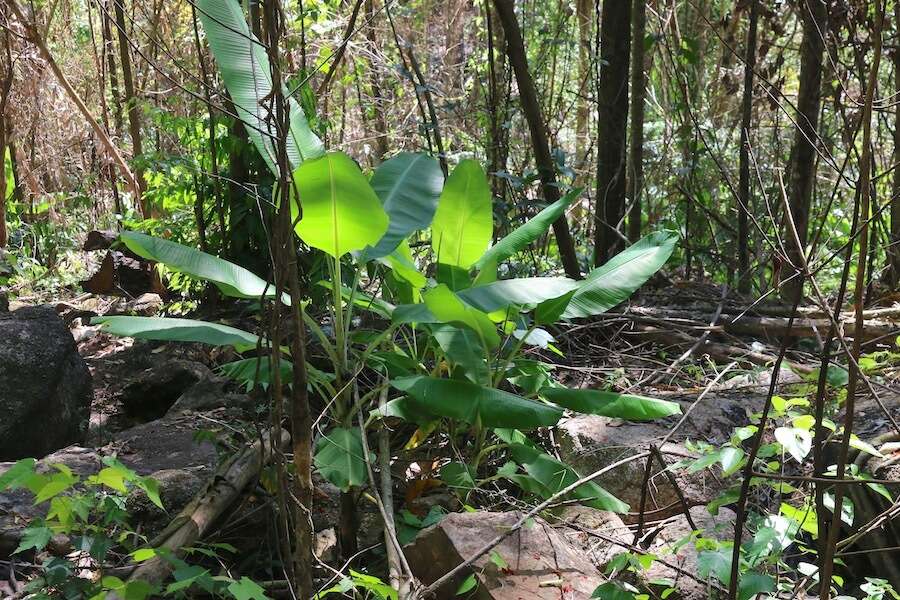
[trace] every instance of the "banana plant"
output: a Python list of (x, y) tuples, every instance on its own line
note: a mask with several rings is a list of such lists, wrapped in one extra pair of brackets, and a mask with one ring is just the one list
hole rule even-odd
[[(545, 453), (521, 432), (555, 424), (567, 410), (630, 419), (654, 419), (679, 412), (678, 404), (606, 391), (565, 389), (553, 381), (550, 366), (521, 356), (525, 345), (555, 349), (547, 327), (561, 321), (595, 316), (622, 302), (666, 262), (678, 238), (668, 231), (649, 235), (579, 281), (557, 276), (498, 279), (499, 267), (540, 238), (581, 192), (575, 189), (493, 245), (492, 200), (485, 172), (475, 160), (461, 160), (445, 181), (437, 161), (425, 154), (400, 154), (378, 166), (369, 180), (346, 153), (326, 152), (296, 101), (289, 99), (290, 127), (287, 141), (292, 173), (292, 201), (298, 237), (327, 256), (331, 277), (321, 283), (330, 290), (331, 332), (302, 310), (304, 320), (332, 363), (332, 372), (312, 382), (331, 408), (334, 425), (319, 441), (314, 462), (322, 474), (344, 490), (365, 483), (367, 451), (353, 422), (380, 398), (394, 397), (368, 413), (367, 425), (386, 418), (398, 418), (421, 425), (414, 436), (419, 442), (444, 423), (452, 424), (450, 431), (473, 440), (469, 464), (446, 464), (445, 480), (471, 489), (500, 476), (536, 495), (547, 497), (577, 479), (577, 473)], [(196, 8), (236, 114), (271, 170), (278, 176), (273, 139), (266, 116), (274, 85), (263, 46), (250, 31), (239, 3), (228, 0), (199, 0)], [(285, 302), (269, 283), (245, 269), (196, 250), (136, 233), (124, 233), (121, 240), (133, 251), (179, 272), (214, 283), (225, 296)], [(239, 353), (266, 346), (266, 340), (232, 327), (184, 319), (111, 317), (99, 320), (108, 332), (135, 337), (232, 345)], [(625, 505), (592, 483), (576, 490), (575, 498), (613, 510), (625, 510)], [(239, 378), (267, 371), (266, 360), (250, 357), (226, 368)], [(383, 320), (380, 332), (354, 330), (354, 312), (370, 311)], [(484, 458), (504, 452), (510, 462), (499, 473), (481, 473)], [(383, 382), (361, 391), (356, 376), (365, 368), (384, 374)], [(408, 240), (414, 236), (429, 244), (422, 256), (414, 256)]]

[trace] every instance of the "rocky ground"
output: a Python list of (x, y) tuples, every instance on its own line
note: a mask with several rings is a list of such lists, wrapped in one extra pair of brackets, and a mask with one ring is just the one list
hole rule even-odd
[[(0, 381), (12, 383), (0, 387), (0, 462), (0, 475), (19, 457), (42, 457), (43, 469), (60, 462), (82, 476), (99, 471), (102, 457), (112, 455), (141, 475), (151, 475), (160, 482), (165, 512), (138, 495), (129, 499), (129, 509), (139, 529), (149, 537), (163, 530), (178, 512), (211, 485), (221, 462), (255, 441), (264, 402), (247, 394), (216, 373), (216, 366), (228, 358), (193, 345), (148, 343), (110, 337), (89, 324), (90, 315), (114, 305), (93, 306), (81, 300), (52, 307), (15, 307), (13, 312), (0, 313)], [(637, 536), (645, 461), (632, 461), (604, 475), (597, 482), (632, 506), (632, 512), (620, 516), (574, 505), (542, 514), (474, 563), (472, 571), (480, 582), (474, 597), (501, 600), (583, 598), (605, 579), (604, 566), (618, 553), (633, 550), (652, 553), (660, 557), (643, 580), (664, 579), (674, 582), (681, 598), (698, 600), (709, 595), (712, 583), (698, 577), (694, 545), (682, 543), (693, 531), (687, 516), (709, 536), (729, 536), (735, 515), (726, 507), (713, 516), (704, 507), (730, 485), (714, 469), (687, 474), (654, 467), (647, 491), (644, 522)], [(686, 440), (721, 443), (763, 405), (769, 373), (761, 370), (706, 390), (708, 380), (693, 388), (654, 387), (652, 394), (680, 402), (687, 416), (640, 424), (593, 416), (579, 416), (564, 420), (552, 435), (559, 457), (588, 474), (656, 444), (667, 465), (695, 456)], [(452, 569), (486, 541), (511, 527), (529, 507), (516, 507), (513, 498), (498, 502), (498, 512), (466, 513), (440, 485), (419, 495), (397, 489), (397, 498), (407, 498), (397, 507), (423, 519), (433, 507), (452, 513), (411, 541), (406, 551), (413, 569), (426, 584)], [(241, 548), (244, 567), (267, 562), (274, 546), (273, 520), (265, 489), (256, 477), (215, 528), (215, 539)], [(23, 492), (0, 493), (0, 598), (15, 591), (15, 574), (40, 557), (11, 555), (30, 520), (46, 511), (45, 505), (34, 506)], [(318, 480), (316, 523), (320, 558), (332, 562), (338, 491)], [(872, 399), (862, 402), (860, 432), (872, 436), (885, 429), (885, 420)], [(375, 509), (363, 510), (362, 547), (381, 543), (380, 523)], [(144, 295), (127, 307), (119, 303), (112, 310), (136, 313), (154, 312), (161, 302)], [(65, 555), (72, 548), (62, 539), (47, 550)], [(442, 597), (453, 598), (456, 586), (449, 585)], [(786, 371), (783, 380), (797, 382), (797, 376)], [(890, 410), (900, 414), (900, 403), (891, 401)]]

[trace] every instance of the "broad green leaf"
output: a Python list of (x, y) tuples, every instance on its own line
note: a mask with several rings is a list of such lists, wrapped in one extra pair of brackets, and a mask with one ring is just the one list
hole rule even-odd
[(375, 246), (366, 250), (367, 258), (377, 258), (391, 254), (395, 248), (413, 232), (428, 227), (433, 219), (444, 182), (443, 175), (437, 160), (425, 154), (419, 153), (402, 153), (378, 165), (370, 182), (390, 219), (387, 231)]
[(545, 233), (550, 226), (563, 214), (568, 207), (582, 192), (582, 187), (570, 191), (557, 201), (542, 210), (530, 220), (510, 233), (487, 250), (478, 260), (475, 267), (480, 270), (495, 270), (498, 264), (517, 253), (523, 250)]
[(467, 465), (460, 462), (451, 462), (440, 468), (440, 478), (449, 488), (456, 488), (464, 492), (472, 491), (476, 486), (472, 469)]
[(111, 316), (93, 318), (92, 323), (101, 325), (101, 329), (114, 335), (131, 337), (140, 339), (202, 343), (217, 346), (232, 346), (240, 353), (256, 348), (260, 340), (257, 335), (229, 326), (189, 319), (153, 317)]
[(319, 249), (334, 257), (340, 257), (349, 252), (362, 249), (379, 241), (388, 227), (388, 216), (384, 211), (378, 198), (354, 161), (348, 156), (340, 152), (330, 152), (323, 157), (305, 162), (293, 172), (292, 201), (293, 219), (299, 218), (297, 196), (302, 215), (295, 228), (297, 234), (306, 244)]
[(730, 549), (721, 549), (723, 550), (705, 551), (699, 553), (697, 561), (697, 566), (698, 574), (701, 578), (706, 579), (714, 577), (727, 586), (730, 580), (732, 555)]
[(396, 248), (389, 254), (381, 260), (385, 262), (399, 278), (407, 282), (418, 290), (422, 288), (426, 285), (427, 281), (426, 277), (419, 271), (414, 262), (408, 242), (403, 239)]
[(635, 594), (625, 587), (622, 582), (611, 580), (599, 585), (592, 593), (591, 598), (603, 600), (635, 600)]
[(722, 467), (723, 475), (727, 477), (733, 474), (741, 465), (746, 452), (740, 448), (728, 446), (722, 448), (719, 454), (719, 461)]
[(534, 311), (534, 320), (537, 325), (550, 325), (558, 322), (567, 308), (572, 296), (576, 293), (577, 288), (561, 296), (543, 301), (538, 305)]
[(774, 432), (774, 437), (793, 458), (801, 464), (812, 448), (813, 435), (808, 431), (800, 428), (788, 427), (777, 427)]
[(572, 297), (568, 306), (563, 314), (563, 318), (579, 318), (600, 314), (621, 303), (626, 299), (664, 265), (673, 251), (678, 238), (677, 234), (667, 231), (660, 231), (647, 236), (614, 257), (607, 263), (591, 271)]
[(540, 392), (546, 399), (556, 404), (578, 412), (637, 421), (651, 420), (681, 413), (681, 409), (678, 403), (645, 397), (591, 389), (573, 389), (548, 387)]
[(37, 521), (25, 529), (18, 547), (14, 550), (13, 555), (32, 548), (38, 551), (42, 550), (49, 542), (53, 534), (50, 528), (44, 525), (42, 521)]
[(461, 596), (473, 590), (477, 587), (478, 583), (475, 574), (469, 574), (461, 583), (458, 587), (455, 594), (457, 596)]
[(738, 591), (738, 600), (749, 600), (757, 595), (771, 592), (775, 590), (775, 581), (771, 576), (752, 571), (741, 573), (739, 580)]
[(274, 298), (276, 293), (275, 286), (267, 282), (250, 271), (225, 260), (177, 243), (136, 232), (124, 231), (120, 236), (125, 245), (134, 253), (144, 258), (164, 264), (171, 270), (214, 283), (224, 295), (232, 297), (258, 299), (263, 297)]
[(444, 284), (440, 284), (424, 293), (423, 297), (425, 305), (434, 317), (440, 321), (467, 327), (476, 333), (484, 346), (491, 349), (496, 348), (500, 343), (500, 338), (494, 324), (486, 314), (466, 304)]
[(465, 370), (466, 376), (475, 383), (488, 381), (491, 373), (485, 360), (484, 349), (479, 340), (476, 333), (467, 328), (460, 328), (448, 325), (433, 325), (432, 334), (448, 359)]
[(232, 582), (228, 587), (229, 593), (237, 600), (271, 600), (265, 593), (265, 590), (254, 581), (244, 576), (240, 580)]
[(326, 435), (321, 438), (317, 444), (314, 462), (317, 468), (324, 478), (345, 492), (351, 487), (364, 484), (367, 478), (366, 456), (359, 430), (338, 427), (332, 430)]
[[(210, 49), (217, 62), (222, 79), (229, 93), (238, 117), (244, 124), (249, 138), (256, 147), (273, 174), (278, 174), (274, 128), (269, 125), (268, 115), (273, 106), (271, 100), (273, 85), (269, 61), (265, 49), (250, 31), (239, 2), (231, 0), (197, 0), (198, 18), (203, 26)], [(288, 98), (289, 134), (287, 140), (287, 155), (292, 168), (297, 168), (303, 161), (323, 155), (323, 144), (311, 130), (302, 109), (294, 99)]]
[(527, 429), (556, 424), (563, 412), (557, 407), (529, 400), (504, 391), (475, 384), (468, 381), (444, 379), (422, 376), (415, 376), (391, 381), (393, 387), (408, 394), (407, 405), (428, 413), (487, 427), (493, 427)]
[(456, 292), (471, 287), (473, 283), (472, 279), (467, 268), (457, 266), (443, 263), (437, 263), (435, 270), (435, 278), (437, 282), (445, 284), (452, 290)]
[(468, 304), (485, 312), (492, 312), (513, 305), (536, 305), (548, 300), (558, 298), (576, 290), (580, 287), (577, 281), (563, 277), (534, 277), (502, 280), (470, 288), (457, 292), (458, 296)]
[(491, 192), (484, 172), (478, 162), (467, 159), (460, 162), (450, 175), (444, 186), (432, 224), (432, 236), (431, 243), (437, 257), (437, 263), (468, 269), (483, 255), (491, 239), (493, 230)]
[[(581, 477), (575, 470), (544, 452), (531, 446), (522, 444), (510, 444), (510, 450), (513, 460), (522, 466), (530, 476), (540, 484), (542, 488), (541, 494), (545, 499), (550, 497), (578, 481)], [(583, 504), (602, 510), (606, 510), (621, 513), (629, 511), (629, 506), (611, 494), (594, 482), (588, 482), (576, 488), (571, 497), (576, 499), (583, 500)]]
[(37, 461), (33, 458), (25, 458), (16, 462), (0, 476), (0, 491), (4, 491), (8, 488), (15, 489), (23, 485), (23, 479), (34, 474), (34, 468)]

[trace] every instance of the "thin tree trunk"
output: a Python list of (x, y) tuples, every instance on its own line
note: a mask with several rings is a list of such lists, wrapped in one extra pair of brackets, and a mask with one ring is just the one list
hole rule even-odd
[[(384, 110), (384, 101), (381, 89), (381, 83), (379, 74), (373, 61), (369, 68), (369, 75), (372, 99), (375, 131), (375, 147), (377, 155), (377, 162), (384, 161), (388, 152), (388, 144), (387, 127)], [(366, 22), (366, 35), (373, 54), (379, 48), (374, 21), (375, 0), (366, 0), (365, 4)]]
[(6, 219), (7, 186), (6, 175), (7, 134), (6, 119), (3, 108), (5, 104), (5, 96), (0, 103), (0, 249), (5, 248), (8, 242), (8, 235)]
[(750, 191), (750, 174), (749, 137), (751, 124), (754, 76), (756, 61), (757, 30), (759, 9), (758, 0), (750, 0), (748, 29), (745, 53), (744, 76), (742, 102), (739, 165), (739, 186), (738, 190), (739, 204), (737, 208), (738, 216), (737, 244), (738, 252), (738, 291), (745, 294), (750, 292), (751, 286), (749, 236), (749, 213), (751, 204)]
[(782, 296), (791, 301), (802, 289), (800, 277), (794, 267), (801, 264), (801, 255), (805, 252), (808, 236), (810, 208), (815, 180), (816, 150), (818, 135), (818, 122), (820, 107), (824, 44), (823, 37), (826, 30), (827, 7), (822, 0), (802, 0), (799, 5), (800, 17), (802, 21), (803, 33), (800, 56), (800, 72), (795, 135), (791, 152), (788, 199), (800, 245), (788, 241), (787, 247), (788, 264)]
[[(897, 288), (900, 278), (900, 168), (895, 168), (893, 175), (890, 210), (890, 230), (888, 256), (889, 263), (888, 267), (889, 283), (892, 290)], [(900, 107), (895, 107), (893, 160), (894, 166), (900, 162)], [(895, 49), (893, 53), (893, 64), (895, 84), (895, 89), (900, 91), (900, 51)], [(900, 28), (900, 1), (894, 4), (895, 26)]]
[(600, 39), (600, 79), (599, 83), (597, 141), (598, 150), (595, 219), (594, 261), (596, 266), (602, 264), (621, 250), (623, 246), (619, 228), (624, 217), (625, 201), (625, 167), (626, 133), (628, 114), (628, 86), (630, 43), (631, 2), (624, 0), (606, 0), (602, 7)]
[(121, 103), (121, 95), (119, 87), (114, 48), (114, 44), (111, 33), (111, 17), (109, 13), (111, 4), (111, 0), (107, 0), (104, 6), (102, 6), (100, 11), (101, 19), (101, 29), (106, 60), (111, 94), (113, 102), (113, 119), (115, 128), (116, 138), (121, 140), (123, 132), (123, 117)]
[(643, 190), (643, 155), (646, 76), (645, 67), (646, 4), (646, 0), (634, 0), (632, 9), (631, 74), (631, 114), (628, 168), (629, 176), (626, 181), (626, 197), (631, 203), (628, 221), (628, 238), (632, 243), (637, 241), (641, 235), (642, 206), (641, 201)]
[[(313, 427), (308, 398), (306, 362), (305, 328), (302, 318), (302, 295), (299, 281), (296, 242), (291, 214), (291, 171), (287, 151), (287, 141), (290, 123), (288, 105), (281, 86), (277, 85), (273, 87), (274, 121), (277, 143), (278, 182), (279, 198), (273, 242), (274, 270), (276, 277), (276, 297), (280, 298), (284, 291), (290, 295), (290, 304), (287, 308), (277, 301), (275, 331), (280, 331), (280, 317), (286, 315), (291, 349), (293, 384), (290, 389), (290, 415), (294, 472), (292, 488), (288, 505), (293, 507), (293, 527), (294, 539), (291, 574), (294, 597), (311, 598), (313, 591), (312, 566), (313, 550), (312, 505), (313, 501), (312, 468), (312, 439)], [(278, 0), (266, 0), (264, 9), (272, 81), (282, 82), (279, 47), (284, 31), (283, 15)], [(281, 372), (277, 363), (281, 358), (279, 348), (280, 340), (274, 340), (273, 370)], [(280, 407), (282, 390), (279, 372), (274, 400)]]
[(0, 59), (0, 63), (3, 67), (3, 76), (0, 82), (0, 249), (5, 248), (8, 242), (8, 233), (6, 221), (7, 184), (6, 175), (6, 158), (9, 137), (9, 130), (6, 109), (9, 103), (10, 92), (14, 76), (9, 31), (4, 31), (4, 56)]
[[(140, 108), (137, 104), (132, 67), (130, 49), (123, 4), (125, 0), (113, 0), (115, 17), (118, 34), (118, 43), (129, 126), (129, 130), (132, 143), (132, 160), (141, 161), (142, 143)], [(141, 191), (146, 191), (146, 184), (143, 167), (137, 164), (134, 169), (134, 173)], [(151, 216), (151, 208), (142, 195), (140, 204), (142, 214), (145, 218)]]
[[(547, 129), (542, 116), (533, 80), (528, 69), (527, 57), (518, 22), (515, 13), (513, 0), (494, 0), (494, 4), (506, 38), (506, 51), (516, 77), (523, 111), (530, 130), (537, 168), (540, 174), (544, 196), (548, 203), (556, 202), (560, 198), (559, 187), (556, 179), (554, 163), (550, 152)], [(564, 214), (552, 224), (565, 273), (571, 278), (580, 278), (580, 270), (574, 243)]]

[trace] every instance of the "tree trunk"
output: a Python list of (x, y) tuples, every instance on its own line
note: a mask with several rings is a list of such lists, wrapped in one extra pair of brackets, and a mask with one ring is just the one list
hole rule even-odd
[(645, 67), (646, 4), (646, 0), (634, 0), (633, 4), (631, 53), (631, 115), (628, 169), (629, 176), (626, 182), (626, 197), (631, 203), (628, 221), (628, 238), (632, 243), (637, 241), (641, 234), (641, 220), (642, 216), (641, 197), (643, 190), (643, 129), (644, 125), (646, 76)]
[(749, 213), (751, 204), (750, 193), (750, 173), (749, 138), (751, 123), (754, 77), (754, 71), (756, 63), (757, 28), (759, 11), (758, 0), (750, 0), (749, 17), (745, 57), (741, 120), (741, 129), (739, 163), (739, 204), (737, 208), (738, 216), (737, 244), (738, 252), (738, 291), (744, 294), (750, 293), (751, 286), (749, 236)]
[(110, 12), (111, 2), (108, 0), (100, 11), (101, 15), (101, 28), (104, 50), (107, 66), (107, 73), (109, 78), (110, 90), (113, 102), (113, 118), (115, 129), (117, 139), (121, 140), (123, 132), (123, 119), (121, 103), (121, 95), (119, 87), (114, 48), (111, 32), (111, 21)]
[[(900, 169), (895, 169), (893, 174), (890, 210), (890, 231), (888, 251), (888, 271), (889, 283), (892, 290), (896, 289), (900, 278)], [(894, 166), (900, 162), (900, 107), (895, 107), (893, 160)], [(895, 83), (895, 89), (900, 90), (900, 50), (894, 49), (893, 54), (893, 64)], [(900, 28), (900, 2), (894, 4), (895, 25)]]
[[(514, 0), (494, 0), (494, 5), (505, 34), (507, 55), (515, 74), (523, 111), (530, 130), (535, 156), (536, 166), (540, 174), (544, 196), (548, 203), (556, 202), (560, 198), (559, 187), (556, 179), (554, 163), (550, 152), (547, 129), (542, 116), (534, 83), (528, 68), (527, 57), (521, 33), (514, 9)], [(560, 255), (566, 274), (573, 278), (580, 278), (580, 270), (574, 244), (565, 215), (561, 215), (553, 224)]]
[(621, 250), (623, 246), (619, 228), (624, 216), (625, 202), (625, 166), (626, 132), (628, 113), (628, 88), (631, 12), (631, 3), (626, 0), (606, 0), (602, 7), (600, 39), (600, 78), (599, 82), (597, 144), (598, 150), (595, 219), (594, 261), (596, 266), (602, 264)]
[[(827, 9), (822, 0), (801, 0), (799, 7), (803, 30), (800, 61), (799, 89), (797, 102), (796, 129), (791, 154), (788, 199), (800, 245), (788, 241), (787, 253), (789, 262), (782, 291), (784, 299), (792, 300), (802, 291), (801, 278), (792, 265), (799, 265), (807, 243), (811, 202), (815, 180), (816, 148), (818, 137), (818, 121), (820, 106), (824, 42), (822, 37), (826, 29)], [(792, 236), (785, 236), (789, 241)]]
[(587, 166), (590, 143), (589, 129), (590, 125), (590, 115), (588, 98), (592, 76), (591, 53), (591, 27), (593, 0), (577, 0), (576, 7), (576, 14), (578, 30), (579, 53), (578, 92), (576, 115), (576, 163), (582, 165)]
[(6, 156), (10, 137), (6, 109), (9, 103), (10, 92), (14, 76), (14, 70), (10, 45), (10, 35), (7, 30), (4, 34), (4, 52), (0, 59), (0, 66), (2, 66), (2, 79), (0, 79), (0, 249), (5, 248), (8, 242), (8, 233), (6, 221), (7, 184), (6, 173)]
[[(378, 163), (384, 160), (389, 150), (388, 145), (387, 126), (384, 109), (384, 101), (381, 89), (381, 79), (373, 60), (369, 65), (371, 94), (372, 98), (375, 132), (375, 148)], [(378, 48), (377, 32), (374, 25), (375, 11), (375, 0), (366, 0), (365, 6), (366, 18), (366, 35), (373, 54)]]
[(148, 202), (143, 198), (143, 193), (146, 189), (146, 181), (144, 175), (144, 169), (139, 164), (142, 151), (142, 143), (140, 109), (137, 103), (132, 69), (130, 49), (123, 4), (124, 0), (113, 0), (118, 38), (120, 59), (129, 125), (129, 130), (132, 143), (132, 160), (137, 161), (134, 167), (134, 173), (142, 193), (140, 205), (142, 214), (145, 218), (151, 216), (151, 209)]
[(8, 234), (6, 220), (7, 187), (6, 172), (7, 135), (6, 119), (4, 110), (5, 96), (0, 102), (0, 249), (5, 248), (8, 242)]

